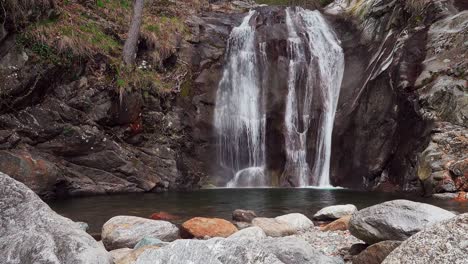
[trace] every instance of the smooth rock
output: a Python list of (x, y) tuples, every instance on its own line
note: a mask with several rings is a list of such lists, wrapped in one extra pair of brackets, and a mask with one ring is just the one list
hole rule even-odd
[(267, 237), (267, 236), (263, 230), (259, 227), (257, 226), (253, 226), (241, 230), (235, 233), (228, 237), (229, 238), (231, 239), (236, 238), (245, 238), (262, 239)]
[(369, 245), (364, 243), (356, 243), (358, 244), (353, 244), (349, 249), (349, 254), (353, 256), (359, 254), (368, 247), (369, 247)]
[(384, 260), (383, 264), (421, 264), (434, 263), (441, 264), (468, 263), (467, 255), (468, 253), (468, 212), (427, 227), (420, 232), (414, 235), (405, 241), (397, 248)]
[(427, 226), (431, 225), (444, 220), (449, 219), (455, 216), (453, 213), (438, 207), (427, 204), (403, 200), (395, 200), (375, 205), (361, 210), (353, 214), (349, 224), (349, 229), (351, 234), (369, 244), (373, 244), (381, 241), (390, 240), (405, 240), (409, 237), (420, 231)]
[(142, 239), (135, 245), (134, 249), (136, 249), (147, 246), (158, 246), (160, 247), (165, 246), (169, 244), (168, 242), (164, 242), (159, 239), (150, 237), (146, 237)]
[(179, 219), (179, 217), (166, 212), (160, 211), (162, 212), (153, 213), (150, 217), (151, 219), (156, 220), (163, 220), (167, 221), (171, 220), (175, 220)]
[(163, 241), (172, 241), (178, 238), (179, 232), (178, 228), (169, 222), (157, 220), (153, 220), (132, 216), (116, 216), (107, 221), (104, 225), (102, 231), (102, 240), (107, 250), (110, 250), (128, 247), (128, 248), (132, 248), (142, 239), (146, 237), (151, 238), (157, 238)]
[(338, 219), (345, 216), (350, 215), (357, 211), (357, 207), (351, 204), (346, 204), (348, 205), (338, 205), (326, 207), (318, 211), (313, 217), (313, 219), (318, 220), (329, 220)]
[(239, 230), (231, 223), (223, 219), (215, 218), (211, 218), (195, 217), (183, 223), (181, 227), (181, 235), (185, 238), (190, 238), (221, 237), (228, 237)]
[(281, 237), (291, 235), (297, 233), (297, 230), (286, 222), (271, 218), (255, 218), (252, 222), (253, 225), (259, 227), (265, 232), (267, 236), (276, 237)]
[(81, 230), (86, 231), (89, 229), (89, 225), (85, 222), (75, 222)]
[(298, 231), (300, 231), (308, 229), (313, 226), (313, 222), (308, 218), (304, 215), (299, 213), (293, 213), (285, 215), (279, 216), (274, 219), (281, 221), (282, 221), (287, 223)]
[(356, 256), (353, 259), (353, 264), (381, 264), (386, 257), (396, 248), (403, 242), (399, 241), (392, 241), (383, 241), (372, 245), (368, 247)]
[(439, 193), (437, 194), (433, 194), (432, 197), (437, 199), (446, 200), (451, 200), (457, 198), (458, 194), (456, 193)]
[(0, 172), (0, 221), (1, 225), (0, 234), (0, 263), (21, 264), (25, 263), (50, 264), (70, 263), (77, 264), (112, 264), (112, 258), (91, 236), (84, 231), (74, 222), (57, 214), (32, 191), (23, 184)]
[(248, 210), (236, 209), (232, 214), (232, 218), (234, 221), (241, 222), (251, 223), (253, 219), (257, 217), (256, 213), (254, 211), (250, 210)]
[(348, 215), (334, 221), (320, 228), (323, 231), (335, 231), (339, 230), (343, 231), (348, 230), (349, 226), (349, 222), (351, 218), (351, 215)]
[(119, 259), (120, 260), (132, 252), (132, 249), (128, 248), (123, 248), (119, 249), (116, 249), (109, 252), (111, 255), (113, 259), (114, 263), (118, 263)]
[(171, 243), (167, 246), (163, 248), (157, 248), (145, 247), (133, 252), (132, 255), (127, 257), (125, 262), (120, 262), (116, 264), (183, 264), (187, 263), (200, 264), (259, 264), (263, 263), (267, 264), (335, 264), (344, 263), (340, 259), (325, 256), (312, 247), (304, 240), (292, 237), (287, 237), (283, 238), (271, 238), (258, 241), (247, 239), (233, 239), (215, 238), (208, 240), (178, 240)]

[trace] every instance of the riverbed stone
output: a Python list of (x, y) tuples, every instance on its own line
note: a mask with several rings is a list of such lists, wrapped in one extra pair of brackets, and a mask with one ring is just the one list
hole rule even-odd
[(429, 226), (441, 221), (454, 217), (454, 214), (446, 210), (432, 205), (405, 200), (395, 200), (375, 205), (361, 210), (353, 214), (349, 224), (349, 229), (351, 234), (369, 244), (373, 244), (381, 241), (390, 240), (397, 240), (402, 241), (420, 231), (427, 226)]
[(403, 242), (399, 241), (392, 241), (383, 241), (372, 245), (368, 247), (360, 253), (357, 256), (353, 257), (353, 264), (381, 264), (386, 257), (396, 248)]
[(293, 226), (292, 226), (286, 222), (272, 218), (265, 218), (257, 217), (259, 218), (255, 218), (252, 222), (253, 226), (255, 226), (259, 227), (265, 232), (267, 236), (274, 237), (280, 237), (292, 235), (298, 232), (297, 231)]
[(107, 221), (104, 225), (102, 231), (102, 240), (107, 250), (111, 250), (125, 247), (132, 248), (141, 240), (146, 237), (149, 238), (156, 238), (165, 241), (172, 241), (178, 238), (179, 234), (179, 231), (177, 227), (169, 222), (165, 221), (147, 219), (133, 216), (116, 216)]
[(119, 263), (119, 259), (120, 260), (132, 252), (132, 249), (128, 248), (120, 248), (122, 249), (118, 249), (112, 250), (109, 252), (111, 255), (113, 259), (114, 263)]
[(135, 246), (134, 249), (136, 249), (147, 246), (158, 246), (160, 247), (165, 246), (169, 244), (168, 242), (161, 241), (160, 239), (151, 237), (145, 237), (139, 241)]
[(326, 207), (320, 210), (315, 214), (314, 213), (313, 219), (318, 220), (331, 220), (338, 219), (345, 216), (350, 215), (357, 211), (357, 207), (351, 204), (346, 204), (348, 205), (337, 205)]
[(321, 228), (322, 231), (335, 231), (339, 230), (343, 231), (348, 230), (349, 226), (349, 222), (351, 218), (351, 214), (347, 216), (341, 217), (341, 218), (334, 221), (322, 227)]
[(0, 220), (1, 226), (0, 237), (0, 263), (63, 263), (86, 264), (112, 264), (112, 258), (91, 236), (81, 229), (79, 225), (68, 219), (57, 214), (31, 190), (23, 184), (0, 172)]
[(223, 237), (227, 237), (233, 234), (239, 230), (230, 222), (223, 219), (217, 218), (213, 218), (195, 217), (183, 223), (181, 227), (181, 234), (184, 238), (188, 238)]
[(300, 231), (308, 229), (313, 226), (313, 223), (309, 218), (302, 214), (298, 213), (293, 213), (285, 215), (279, 216), (274, 219), (281, 221), (282, 221), (287, 223), (298, 231)]
[(257, 217), (257, 214), (253, 211), (251, 210), (235, 209), (232, 214), (232, 218), (234, 221), (241, 222), (251, 223), (253, 219)]
[(467, 263), (468, 243), (468, 212), (427, 227), (425, 229), (409, 238), (393, 251), (388, 256), (382, 264), (418, 264), (435, 263), (440, 264)]
[(126, 262), (120, 262), (117, 264), (178, 264), (182, 263), (225, 264), (255, 264), (259, 263), (278, 264), (338, 264), (343, 263), (341, 259), (325, 256), (312, 247), (305, 241), (301, 239), (292, 237), (286, 237), (282, 238), (270, 238), (257, 241), (249, 239), (241, 238), (232, 239), (228, 238), (214, 238), (207, 240), (178, 240), (171, 243), (167, 246), (163, 248), (141, 248), (138, 252), (134, 252), (126, 258)]
[(243, 238), (262, 239), (267, 237), (267, 236), (263, 230), (259, 227), (257, 226), (253, 226), (241, 230), (229, 236), (230, 239), (237, 238)]

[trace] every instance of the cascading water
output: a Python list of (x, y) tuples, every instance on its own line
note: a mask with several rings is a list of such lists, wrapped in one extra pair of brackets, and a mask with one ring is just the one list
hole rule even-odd
[[(320, 13), (299, 8), (286, 8), (287, 46), (288, 67), (287, 94), (285, 101), (284, 126), (284, 143), (285, 155), (284, 176), (294, 177), (295, 186), (307, 186), (311, 185), (330, 186), (329, 177), (332, 130), (344, 69), (344, 54), (334, 33)], [(263, 95), (271, 87), (265, 84), (269, 77), (260, 69), (268, 60), (266, 42), (257, 43), (256, 28), (252, 25), (258, 11), (250, 11), (239, 26), (232, 30), (228, 42), (226, 64), (217, 92), (215, 112), (215, 125), (218, 135), (218, 155), (221, 166), (232, 171), (233, 177), (226, 187), (256, 187), (269, 185), (265, 169), (266, 165), (265, 140), (266, 115), (265, 104), (270, 99)], [(320, 115), (314, 114), (313, 110), (318, 108)], [(314, 148), (315, 154), (307, 153)], [(270, 75), (277, 73), (267, 71)]]
[(256, 12), (251, 10), (243, 20), (241, 25), (233, 29), (228, 40), (227, 55), (227, 63), (217, 93), (215, 112), (215, 125), (218, 134), (219, 158), (223, 167), (233, 170), (235, 177), (228, 183), (228, 187), (250, 187), (267, 185), (263, 170), (264, 164), (265, 114), (262, 105), (261, 88), (257, 65), (257, 55), (255, 37), (255, 28), (248, 24)]
[[(288, 93), (285, 116), (287, 161), (285, 171), (297, 175), (300, 186), (307, 186), (311, 184), (321, 186), (330, 186), (329, 177), (332, 130), (344, 69), (344, 54), (334, 33), (322, 16), (318, 11), (311, 11), (296, 7), (286, 9), (286, 22), (289, 34), (288, 41), (289, 70), (288, 87)], [(307, 133), (311, 127), (312, 105), (313, 96), (320, 96), (322, 104), (322, 113), (317, 130), (315, 160), (312, 172), (307, 161)], [(297, 30), (301, 30), (301, 37)]]

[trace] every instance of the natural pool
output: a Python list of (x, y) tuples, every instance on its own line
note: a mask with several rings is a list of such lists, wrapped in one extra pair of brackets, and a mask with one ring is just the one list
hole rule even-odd
[(160, 211), (164, 211), (181, 217), (179, 223), (194, 216), (215, 217), (230, 219), (232, 211), (236, 209), (250, 209), (256, 211), (259, 216), (271, 217), (294, 212), (302, 213), (310, 217), (321, 208), (332, 205), (350, 203), (356, 205), (359, 209), (394, 199), (405, 199), (433, 204), (451, 211), (462, 213), (468, 212), (468, 204), (447, 200), (442, 200), (431, 198), (423, 198), (414, 194), (402, 193), (385, 193), (356, 191), (344, 189), (314, 189), (310, 188), (298, 189), (281, 189), (268, 188), (264, 189), (209, 189), (186, 192), (174, 192), (96, 196), (52, 201), (48, 203), (56, 212), (73, 220), (87, 222), (90, 226), (89, 233), (99, 233), (102, 226), (107, 220), (116, 215), (128, 215), (148, 217), (153, 213)]

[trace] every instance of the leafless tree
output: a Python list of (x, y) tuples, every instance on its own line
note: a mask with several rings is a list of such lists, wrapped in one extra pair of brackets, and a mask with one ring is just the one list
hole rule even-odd
[(142, 23), (144, 4), (144, 0), (135, 0), (133, 7), (133, 13), (129, 31), (128, 32), (128, 36), (123, 49), (123, 62), (127, 65), (134, 65), (136, 57), (138, 41), (140, 33), (140, 28)]

